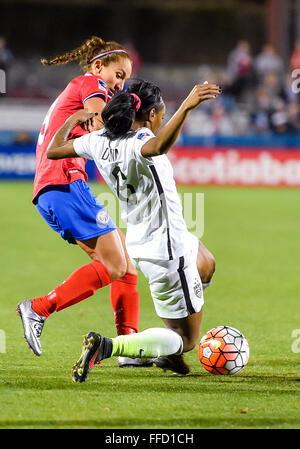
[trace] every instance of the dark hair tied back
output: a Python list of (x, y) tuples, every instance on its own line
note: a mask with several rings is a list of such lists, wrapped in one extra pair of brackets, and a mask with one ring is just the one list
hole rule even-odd
[(105, 135), (111, 139), (115, 139), (121, 137), (127, 133), (130, 129), (132, 125), (136, 113), (133, 107), (134, 99), (130, 94), (124, 92), (114, 96), (110, 102), (105, 106), (102, 112), (102, 117), (104, 125), (106, 129)]
[(132, 93), (131, 94), (131, 95), (134, 99), (133, 105), (132, 106), (136, 113), (140, 108), (141, 104), (141, 100), (140, 99), (136, 94)]
[(141, 122), (148, 121), (148, 117), (149, 111), (154, 108), (157, 112), (162, 108), (163, 102), (159, 88), (151, 83), (144, 81), (140, 81), (133, 84), (123, 92), (114, 96), (104, 108), (102, 112), (102, 117), (104, 125), (106, 129), (105, 135), (111, 139), (116, 139), (124, 136), (131, 128), (134, 120), (137, 120)]

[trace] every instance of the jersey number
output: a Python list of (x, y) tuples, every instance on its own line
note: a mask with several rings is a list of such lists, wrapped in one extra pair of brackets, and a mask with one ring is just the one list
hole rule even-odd
[(49, 124), (50, 119), (53, 109), (54, 109), (58, 99), (58, 97), (52, 104), (47, 113), (41, 128), (41, 130), (38, 137), (38, 145), (42, 145), (42, 144), (44, 140), (45, 134)]
[[(131, 205), (136, 203), (135, 193), (136, 194), (134, 187), (130, 184), (126, 182), (127, 178), (118, 165), (116, 165), (113, 170), (112, 173), (116, 180), (116, 186), (117, 194), (118, 198), (122, 201), (125, 201)], [(124, 192), (125, 194), (127, 196), (124, 196)]]

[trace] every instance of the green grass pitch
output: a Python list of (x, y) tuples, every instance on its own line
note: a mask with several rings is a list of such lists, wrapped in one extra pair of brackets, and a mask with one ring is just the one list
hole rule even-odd
[[(183, 378), (157, 368), (120, 369), (115, 359), (109, 359), (91, 372), (86, 383), (77, 385), (71, 381), (71, 367), (80, 354), (82, 335), (93, 329), (109, 337), (115, 336), (113, 313), (110, 306), (108, 287), (99, 291), (92, 297), (70, 308), (52, 315), (46, 322), (42, 336), (43, 354), (39, 359), (30, 352), (23, 338), (23, 328), (14, 308), (19, 301), (48, 293), (78, 267), (89, 261), (86, 255), (75, 246), (66, 244), (57, 233), (50, 230), (31, 203), (32, 184), (3, 182), (0, 186), (1, 246), (0, 381), (0, 429), (38, 428), (49, 429), (77, 428), (128, 429), (292, 429), (300, 428), (300, 335), (299, 274), (300, 230), (299, 189), (193, 187), (179, 188), (181, 192), (204, 192), (205, 204), (205, 231), (202, 241), (214, 254), (217, 264), (212, 286), (207, 289), (201, 335), (211, 328), (223, 324), (238, 328), (244, 333), (250, 343), (250, 360), (246, 368), (236, 376), (213, 376), (200, 367), (196, 348), (185, 356), (192, 369), (190, 375)], [(146, 281), (141, 274), (138, 285), (141, 298), (140, 329), (162, 325), (160, 319), (156, 316)], [(106, 188), (93, 183), (92, 188), (97, 195)]]

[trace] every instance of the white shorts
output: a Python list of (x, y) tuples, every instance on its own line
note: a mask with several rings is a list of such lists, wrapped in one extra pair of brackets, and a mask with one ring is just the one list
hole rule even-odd
[(138, 270), (142, 272), (149, 281), (150, 290), (156, 311), (159, 317), (173, 319), (183, 318), (189, 315), (200, 311), (204, 303), (203, 289), (201, 279), (197, 267), (198, 240), (194, 235), (190, 234), (192, 239), (187, 244), (186, 251), (184, 255), (173, 260), (159, 260), (135, 258), (133, 260)]

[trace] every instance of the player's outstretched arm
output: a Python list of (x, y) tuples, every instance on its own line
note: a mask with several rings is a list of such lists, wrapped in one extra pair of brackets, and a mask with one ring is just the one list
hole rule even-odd
[(163, 127), (155, 138), (149, 140), (142, 148), (141, 152), (144, 157), (157, 156), (165, 153), (170, 149), (177, 139), (184, 123), (190, 111), (204, 101), (213, 99), (222, 92), (221, 91), (220, 87), (214, 84), (205, 83), (205, 84), (195, 86), (176, 112), (165, 126)]
[(74, 139), (68, 140), (67, 139), (71, 129), (78, 124), (87, 124), (87, 126), (92, 126), (93, 122), (93, 117), (98, 114), (94, 112), (88, 112), (85, 110), (81, 110), (76, 112), (66, 120), (65, 124), (61, 126), (61, 127), (57, 132), (50, 143), (47, 149), (47, 155), (48, 159), (58, 159), (74, 157), (79, 157), (75, 151), (73, 145)]

